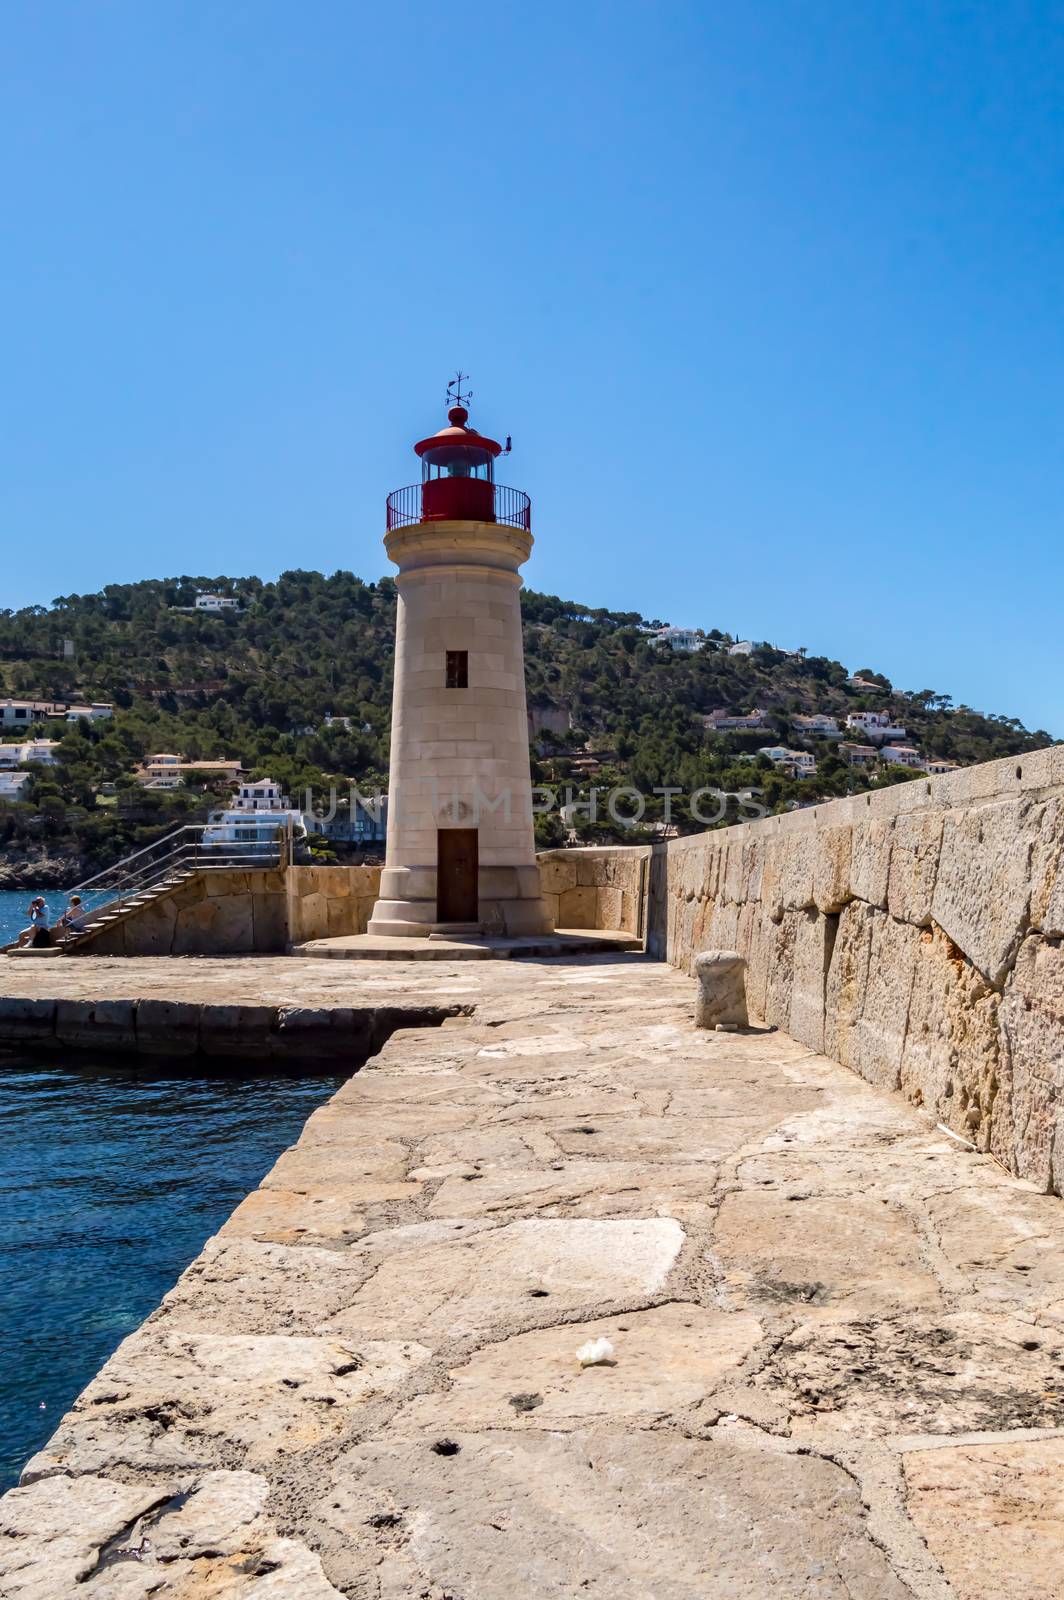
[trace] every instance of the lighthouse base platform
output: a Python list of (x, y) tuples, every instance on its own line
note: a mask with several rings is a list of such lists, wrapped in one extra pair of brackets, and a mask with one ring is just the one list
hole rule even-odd
[(312, 940), (292, 947), (290, 955), (319, 959), (428, 961), (485, 960), (527, 957), (545, 958), (642, 950), (640, 938), (622, 930), (577, 930), (557, 930), (545, 935), (517, 937), (453, 933), (449, 936), (434, 933), (430, 938), (389, 937), (369, 933)]

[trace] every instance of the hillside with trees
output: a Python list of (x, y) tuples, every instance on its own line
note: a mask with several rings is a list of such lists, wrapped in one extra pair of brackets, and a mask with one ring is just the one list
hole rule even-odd
[[(108, 586), (97, 594), (60, 596), (49, 606), (0, 613), (0, 697), (110, 701), (116, 713), (106, 722), (45, 725), (46, 737), (60, 738), (54, 766), (35, 768), (32, 784), (20, 802), (0, 802), (0, 868), (8, 883), (77, 877), (223, 802), (227, 791), (204, 782), (174, 791), (146, 790), (133, 775), (145, 757), (163, 750), (189, 759), (238, 758), (254, 777), (275, 777), (293, 798), (356, 786), (366, 794), (386, 787), (396, 589), (390, 577), (369, 584), (346, 572), (290, 571), (269, 584), (256, 578), (178, 578)], [(966, 764), (1041, 748), (1053, 740), (1007, 717), (981, 714), (932, 689), (902, 692), (868, 668), (858, 670), (867, 683), (855, 688), (845, 667), (832, 659), (760, 646), (747, 656), (728, 654), (729, 637), (715, 631), (696, 653), (674, 653), (655, 644), (645, 619), (525, 590), (523, 597), (528, 701), (542, 727), (532, 738), (534, 781), (586, 796), (589, 785), (694, 790), (714, 786), (734, 794), (756, 787), (770, 811), (912, 778), (904, 768), (857, 771), (837, 754), (837, 742), (798, 740), (790, 721), (795, 714), (826, 713), (841, 720), (856, 710), (889, 710), (926, 755)], [(816, 777), (789, 777), (756, 752), (778, 742), (817, 749)], [(700, 719), (721, 708), (737, 714), (762, 709), (768, 725), (757, 731), (711, 732)], [(573, 822), (581, 838), (645, 837), (602, 818), (594, 825), (578, 815)], [(191, 609), (200, 589), (237, 598), (241, 609), (215, 615)], [(541, 843), (559, 842), (565, 832), (557, 817), (540, 822)], [(679, 801), (671, 819), (683, 831), (701, 826)], [(661, 818), (661, 800), (651, 797), (642, 826)], [(326, 712), (351, 724), (325, 726)], [(739, 814), (733, 799), (721, 821)]]

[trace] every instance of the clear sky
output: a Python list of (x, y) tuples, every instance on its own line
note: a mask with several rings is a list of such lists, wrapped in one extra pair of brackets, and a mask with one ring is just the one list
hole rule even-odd
[(417, 476), (411, 441), (443, 424), (445, 383), (457, 364), (473, 373), (473, 422), (515, 443), (499, 477), (531, 492), (536, 543), (528, 583), (585, 602), (809, 648), (1064, 735), (1064, 675), (1060, 671), (1064, 230), (1064, 8), (1034, 0), (716, 0), (479, 6), (358, 0), (8, 1), (0, 99), (4, 240), (0, 255), (4, 333), (0, 356), (0, 605), (16, 606), (139, 577), (349, 567), (369, 580), (389, 570), (380, 542), (385, 494)]

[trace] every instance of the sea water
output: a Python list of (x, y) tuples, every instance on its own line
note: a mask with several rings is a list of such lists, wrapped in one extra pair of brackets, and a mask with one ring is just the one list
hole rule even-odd
[(196, 1068), (193, 1073), (141, 1058), (91, 1060), (59, 1045), (36, 1058), (0, 1051), (0, 1440), (0, 1489), (11, 1486), (28, 1457), (43, 1445), (76, 1396), (123, 1338), (141, 1323), (240, 1200), (256, 1186), (282, 1150), (294, 1141), (306, 1119), (343, 1081), (338, 1075), (251, 1075)]

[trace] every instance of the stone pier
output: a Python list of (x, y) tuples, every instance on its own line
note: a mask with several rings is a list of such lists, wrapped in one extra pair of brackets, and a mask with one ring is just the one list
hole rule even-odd
[[(295, 981), (318, 1002), (474, 1008), (430, 1030), (398, 1032), (310, 1121), (141, 1328), (125, 1340), (0, 1505), (0, 1592), (9, 1600), (504, 1600), (598, 1596), (603, 1600), (1055, 1600), (1064, 1589), (1064, 1325), (1060, 1203), (935, 1123), (936, 1118), (779, 1031), (696, 1032), (694, 981), (644, 957), (416, 965), (269, 960), (199, 964), (263, 1004)], [(602, 1337), (613, 1347), (602, 1363), (582, 1367), (576, 1351)], [(65, 963), (108, 982), (116, 963)], [(156, 984), (190, 964), (153, 961)]]

